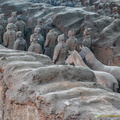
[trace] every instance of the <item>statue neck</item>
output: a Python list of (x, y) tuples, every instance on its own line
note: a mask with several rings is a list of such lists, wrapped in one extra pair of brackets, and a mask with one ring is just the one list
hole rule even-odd
[(83, 62), (82, 58), (79, 57), (81, 56), (78, 56), (74, 58), (74, 62), (75, 66), (82, 66), (88, 68), (90, 68)]

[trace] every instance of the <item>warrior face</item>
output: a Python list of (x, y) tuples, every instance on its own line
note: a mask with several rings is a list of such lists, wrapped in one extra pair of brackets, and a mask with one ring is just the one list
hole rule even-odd
[(68, 33), (69, 38), (70, 37), (75, 35), (75, 31), (74, 30), (70, 30)]
[(17, 13), (18, 12), (12, 12), (11, 16), (16, 17)]
[(62, 34), (58, 36), (58, 42), (62, 42), (63, 41), (64, 42), (65, 41), (65, 37), (64, 34)]
[(13, 29), (13, 23), (9, 23), (7, 26), (7, 30), (9, 30)]
[(16, 37), (19, 38), (23, 38), (22, 33), (23, 32), (19, 31), (16, 33)]
[(34, 29), (34, 33), (35, 33), (39, 34), (41, 30), (40, 28), (36, 28)]

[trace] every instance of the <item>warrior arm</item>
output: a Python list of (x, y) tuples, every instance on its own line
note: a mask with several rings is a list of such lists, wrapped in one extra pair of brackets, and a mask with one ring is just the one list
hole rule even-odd
[(46, 40), (44, 46), (47, 47), (49, 46), (50, 38), (51, 37), (47, 35)]
[(69, 51), (70, 48), (70, 43), (69, 38), (66, 42), (66, 44)]
[(14, 43), (13, 49), (16, 50), (17, 50), (19, 44), (16, 40)]
[(53, 58), (53, 62), (55, 63), (58, 58), (60, 51), (60, 46), (57, 45), (55, 48)]
[(6, 32), (3, 36), (3, 44), (6, 48), (8, 46), (9, 42), (9, 38), (7, 33)]

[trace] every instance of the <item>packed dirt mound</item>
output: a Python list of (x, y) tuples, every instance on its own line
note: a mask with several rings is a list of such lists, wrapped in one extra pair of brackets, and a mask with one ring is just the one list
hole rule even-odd
[(76, 30), (80, 27), (83, 22), (85, 18), (85, 16), (89, 15), (90, 18), (95, 18), (97, 16), (96, 13), (85, 11), (84, 8), (76, 8), (72, 9), (68, 7), (69, 8), (66, 8), (57, 14), (53, 21), (53, 24), (63, 32), (66, 34), (67, 34), (70, 29), (74, 29)]
[[(99, 38), (104, 40), (100, 40), (98, 39), (99, 37), (101, 32), (103, 33), (105, 29), (109, 28), (106, 26), (111, 26), (111, 25), (114, 20), (113, 18), (105, 16), (99, 16), (97, 13), (88, 11), (85, 10), (85, 7), (75, 8), (71, 7), (59, 6), (52, 6), (49, 4), (40, 3), (36, 3), (28, 2), (28, 0), (25, 1), (21, 0), (6, 0), (2, 2), (1, 3), (1, 12), (4, 12), (6, 16), (6, 18), (10, 17), (11, 13), (11, 12), (16, 11), (18, 15), (22, 14), (23, 19), (26, 23), (27, 24), (26, 33), (26, 39), (29, 46), (30, 35), (32, 34), (35, 27), (37, 23), (37, 19), (39, 18), (43, 18), (45, 23), (47, 26), (47, 30), (54, 28), (59, 34), (62, 33), (67, 34), (70, 29), (75, 29), (76, 31), (76, 36), (78, 39), (80, 44), (82, 43), (83, 37), (83, 32), (84, 28), (89, 27), (93, 28), (92, 29), (91, 35), (92, 41), (93, 51), (96, 57), (103, 63), (107, 65), (115, 65), (120, 66), (119, 43), (119, 37), (118, 34), (120, 33), (113, 30), (113, 31), (110, 36), (103, 39), (104, 38)], [(109, 40), (107, 39), (110, 39), (114, 41), (115, 42), (109, 42)], [(117, 4), (118, 8), (119, 8), (119, 4)], [(120, 10), (118, 10), (118, 11), (119, 12)], [(118, 25), (117, 28), (119, 27)], [(108, 44), (111, 43), (113, 44)], [(113, 48), (114, 46), (114, 50)]]
[(120, 43), (120, 39), (119, 41), (120, 35), (119, 36), (120, 32), (120, 21), (119, 19), (115, 19), (117, 20), (114, 20), (111, 24), (107, 26), (101, 31), (99, 39), (94, 43), (94, 45), (97, 50), (95, 53), (96, 56), (97, 54), (98, 59), (104, 61), (104, 63), (111, 65), (116, 65), (116, 62), (119, 67), (120, 65), (120, 53), (119, 55), (120, 51), (120, 47), (119, 49)]
[(120, 118), (120, 94), (114, 93), (109, 89), (103, 87), (96, 82), (95, 74), (88, 69), (83, 67), (78, 67), (66, 65), (65, 66), (61, 65), (52, 65), (51, 59), (46, 56), (33, 53), (29, 52), (25, 52), (7, 49), (0, 45), (0, 114), (0, 119), (3, 120), (62, 120), (73, 120), (71, 119), (80, 120), (95, 120), (97, 116), (99, 120), (106, 120), (106, 115), (107, 118), (116, 119), (116, 120)]

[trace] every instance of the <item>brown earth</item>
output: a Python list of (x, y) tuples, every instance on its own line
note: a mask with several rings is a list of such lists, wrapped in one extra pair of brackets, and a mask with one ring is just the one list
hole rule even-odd
[[(114, 19), (113, 19), (110, 17), (103, 16), (101, 17), (95, 13), (86, 11), (84, 7), (82, 8), (73, 8), (61, 6), (53, 7), (50, 5), (40, 3), (36, 4), (34, 4), (24, 1), (16, 1), (12, 0), (12, 1), (7, 0), (3, 2), (1, 2), (1, 8), (7, 17), (10, 16), (11, 12), (14, 11), (18, 11), (18, 15), (21, 14), (23, 15), (24, 20), (27, 24), (27, 28), (26, 39), (29, 45), (29, 40), (31, 33), (32, 35), (33, 30), (37, 23), (37, 19), (43, 17), (45, 22), (48, 26), (48, 29), (55, 28), (58, 32), (59, 33), (65, 33), (67, 36), (67, 32), (71, 29), (75, 29), (76, 31), (78, 30), (76, 38), (77, 37), (78, 38), (80, 45), (83, 39), (82, 36), (83, 29), (86, 27), (91, 27), (92, 29), (91, 38), (92, 36), (92, 41), (93, 51), (96, 57), (103, 63), (107, 65), (115, 65), (120, 66), (120, 62), (119, 47), (120, 46), (119, 39), (119, 24), (117, 27), (117, 31), (113, 31), (109, 37), (111, 37), (108, 39), (111, 39), (113, 44), (109, 44), (111, 42), (107, 39), (109, 38), (104, 38), (104, 40), (102, 40), (103, 38), (102, 39), (100, 35), (101, 31), (103, 34), (104, 30), (105, 29), (106, 29), (113, 24)], [(85, 17), (87, 14), (88, 18), (86, 22), (85, 23), (86, 18)], [(80, 27), (82, 24), (82, 29), (80, 29)], [(111, 26), (109, 29), (110, 32), (111, 28)], [(117, 5), (119, 6), (119, 1)], [(108, 41), (108, 44), (105, 44), (107, 43)]]
[(106, 120), (106, 117), (102, 116), (103, 115), (116, 115), (116, 117), (113, 118), (109, 116), (109, 119), (119, 120), (120, 116), (119, 118), (117, 115), (120, 115), (120, 94), (114, 93), (109, 89), (103, 87), (97, 83), (96, 84), (96, 79), (94, 75), (90, 70), (83, 67), (68, 66), (58, 65), (52, 65), (51, 59), (46, 56), (28, 52), (17, 51), (4, 48), (4, 47), (0, 46), (0, 114), (0, 120), (83, 120), (95, 120), (95, 114), (101, 115), (98, 120)]

